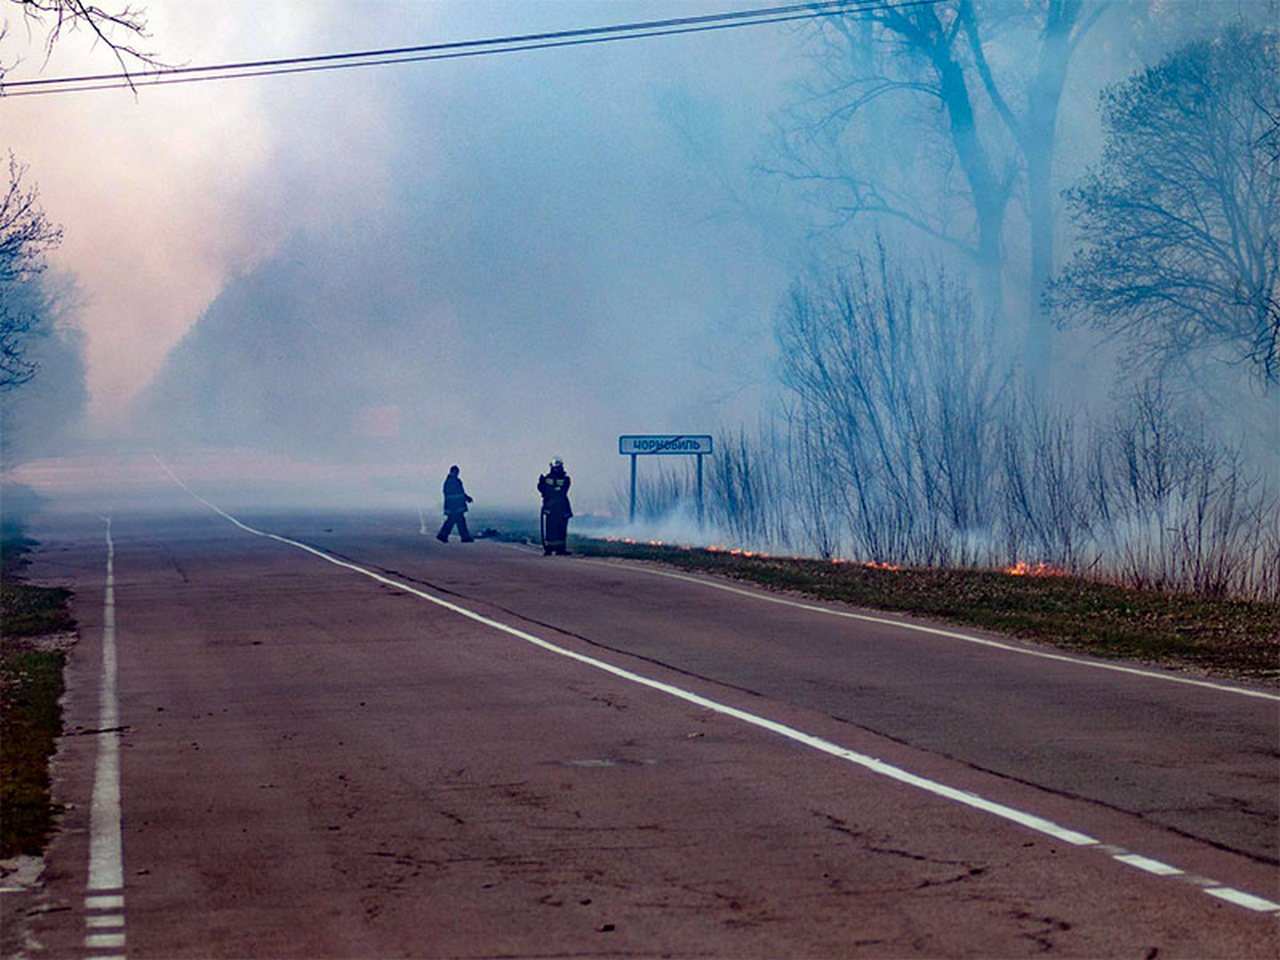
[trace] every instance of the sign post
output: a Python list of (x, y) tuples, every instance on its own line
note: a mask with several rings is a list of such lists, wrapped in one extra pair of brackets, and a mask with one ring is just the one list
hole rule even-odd
[(712, 454), (712, 437), (708, 435), (621, 435), (619, 439), (619, 454), (630, 456), (630, 494), (629, 523), (635, 523), (637, 457), (643, 455), (693, 455), (697, 457), (697, 516), (699, 527), (703, 522), (704, 511), (703, 500), (703, 457)]

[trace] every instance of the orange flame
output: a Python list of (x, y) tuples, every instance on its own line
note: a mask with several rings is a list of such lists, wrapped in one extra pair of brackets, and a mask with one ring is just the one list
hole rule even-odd
[(1018, 561), (1012, 566), (1005, 568), (1004, 573), (1015, 576), (1066, 576), (1067, 572), (1058, 568), (1053, 567), (1043, 562), (1039, 562), (1033, 566), (1023, 561)]
[(861, 565), (866, 568), (894, 571), (901, 570), (900, 565), (891, 564), (886, 562), (864, 561)]
[(739, 548), (735, 548), (719, 545), (711, 545), (706, 548), (707, 551), (713, 553), (724, 553), (732, 556), (753, 557), (765, 557), (770, 556), (765, 553)]

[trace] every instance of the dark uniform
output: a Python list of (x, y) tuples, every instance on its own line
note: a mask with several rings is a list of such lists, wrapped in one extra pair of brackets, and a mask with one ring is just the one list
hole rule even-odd
[(564, 469), (563, 462), (558, 459), (552, 462), (549, 472), (539, 477), (537, 488), (542, 497), (542, 526), (544, 554), (567, 554), (567, 528), (569, 519), (573, 516), (568, 496), (571, 481)]
[(472, 498), (465, 493), (464, 487), (459, 475), (459, 467), (455, 465), (451, 467), (443, 486), (444, 503), (443, 509), (446, 519), (436, 537), (442, 542), (447, 542), (452, 529), (456, 526), (462, 542), (473, 542), (468, 529), (465, 517), (468, 503), (472, 502)]

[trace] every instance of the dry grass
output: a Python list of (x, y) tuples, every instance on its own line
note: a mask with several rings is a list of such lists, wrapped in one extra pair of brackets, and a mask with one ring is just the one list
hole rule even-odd
[(56, 812), (51, 803), (48, 764), (61, 732), (64, 652), (40, 640), (44, 637), (72, 632), (76, 626), (66, 605), (72, 593), (66, 589), (38, 587), (16, 581), (33, 543), (10, 529), (2, 539), (3, 563), (0, 572), (0, 858), (39, 854), (51, 831)]
[(766, 587), (869, 609), (906, 613), (1006, 634), (1096, 656), (1137, 661), (1177, 669), (1280, 686), (1280, 604), (1133, 589), (1071, 576), (1015, 576), (999, 571), (963, 569), (879, 569), (852, 563), (735, 554), (724, 551), (595, 540), (574, 540), (573, 550), (579, 554), (652, 560), (688, 570), (729, 577)]

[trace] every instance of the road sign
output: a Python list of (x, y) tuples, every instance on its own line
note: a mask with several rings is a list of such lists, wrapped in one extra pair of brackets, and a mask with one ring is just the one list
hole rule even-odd
[(619, 439), (619, 454), (630, 456), (630, 497), (629, 522), (634, 523), (636, 498), (636, 473), (637, 455), (693, 455), (697, 457), (697, 504), (698, 522), (701, 527), (703, 516), (703, 457), (712, 453), (712, 437), (708, 435), (621, 435)]
[(624, 435), (619, 437), (619, 453), (623, 455), (648, 455), (661, 454), (704, 455), (712, 453), (712, 437), (708, 435)]

